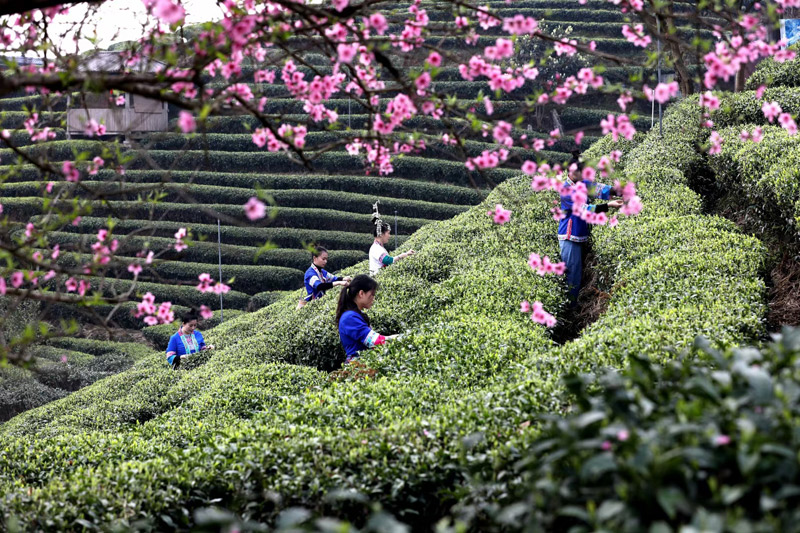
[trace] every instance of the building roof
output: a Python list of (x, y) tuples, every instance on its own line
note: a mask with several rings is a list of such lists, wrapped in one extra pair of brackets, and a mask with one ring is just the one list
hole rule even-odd
[(85, 56), (81, 65), (78, 69), (81, 71), (98, 72), (120, 72), (127, 69), (138, 72), (155, 72), (162, 69), (166, 64), (160, 61), (148, 58), (139, 59), (134, 65), (127, 65), (126, 58), (121, 52), (115, 51), (97, 51)]

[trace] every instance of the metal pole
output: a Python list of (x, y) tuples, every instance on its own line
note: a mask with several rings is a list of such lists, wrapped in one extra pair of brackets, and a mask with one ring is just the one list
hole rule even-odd
[[(659, 85), (662, 81), (661, 72), (661, 50), (660, 27), (660, 19), (657, 18), (657, 30), (659, 37), (657, 42), (658, 64), (658, 81)], [(658, 106), (659, 110), (659, 136), (663, 137), (662, 107), (662, 105), (660, 101)]]
[[(219, 265), (219, 281), (221, 284), (222, 280), (221, 255), (221, 228), (220, 221), (218, 218), (218, 243)], [(219, 294), (220, 300), (220, 323), (222, 323), (224, 318), (223, 311), (223, 302), (222, 293)]]
[(398, 227), (397, 214), (397, 210), (395, 210), (395, 245), (394, 250), (396, 250), (398, 246), (397, 242), (398, 234), (397, 236)]
[(651, 130), (654, 126), (654, 120), (655, 100), (655, 89), (651, 90), (651, 99), (652, 97), (651, 104)]

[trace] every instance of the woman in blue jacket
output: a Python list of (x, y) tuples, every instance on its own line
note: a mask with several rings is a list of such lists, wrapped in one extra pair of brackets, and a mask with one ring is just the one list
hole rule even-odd
[[(583, 211), (606, 212), (611, 208), (620, 208), (623, 204), (622, 200), (614, 200), (604, 204), (585, 204), (576, 212), (573, 208), (573, 198), (569, 195), (561, 196), (561, 209), (565, 216), (559, 223), (558, 236), (561, 253), (561, 259), (565, 262), (567, 283), (569, 287), (569, 295), (572, 305), (576, 304), (582, 281), (583, 260), (585, 255), (585, 247), (590, 235), (590, 225), (580, 216)], [(613, 187), (589, 180), (581, 180), (587, 190), (587, 197), (608, 200), (611, 196)], [(569, 166), (576, 165), (576, 169), (573, 174), (573, 178), (566, 178), (565, 185), (572, 186), (579, 180), (583, 167), (578, 151), (574, 150)]]
[(307, 296), (298, 302), (297, 309), (301, 308), (307, 303), (323, 296), (325, 292), (334, 286), (347, 286), (351, 279), (350, 277), (346, 277), (342, 278), (329, 273), (324, 269), (328, 261), (328, 250), (321, 246), (316, 248), (312, 253), (312, 263), (305, 273), (304, 280), (304, 284), (307, 292)]
[(376, 281), (368, 275), (363, 274), (355, 277), (346, 288), (341, 291), (336, 313), (336, 322), (338, 326), (340, 338), (346, 354), (345, 365), (358, 358), (359, 352), (384, 344), (388, 340), (396, 339), (398, 335), (383, 336), (370, 327), (368, 318), (362, 311), (371, 308), (374, 301), (378, 285)]
[(171, 365), (174, 370), (179, 369), (181, 358), (203, 351), (213, 349), (214, 345), (206, 345), (202, 334), (196, 329), (198, 324), (198, 317), (194, 311), (189, 311), (184, 315), (181, 326), (177, 332), (170, 338), (166, 352), (167, 362)]

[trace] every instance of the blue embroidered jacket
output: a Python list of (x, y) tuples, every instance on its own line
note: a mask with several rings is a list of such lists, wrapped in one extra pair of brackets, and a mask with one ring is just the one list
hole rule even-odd
[[(567, 240), (575, 242), (584, 242), (588, 240), (590, 232), (590, 225), (585, 221), (580, 218), (579, 213), (573, 212), (573, 202), (571, 196), (561, 196), (561, 210), (567, 216), (559, 222), (558, 235), (558, 240)], [(596, 198), (606, 200), (610, 198), (612, 187), (607, 185), (587, 180), (582, 180), (587, 188), (589, 198)], [(594, 211), (598, 206), (591, 204), (587, 204), (581, 209), (590, 211)], [(574, 183), (568, 179), (567, 184)]]
[(323, 269), (321, 269), (312, 264), (305, 273), (304, 280), (305, 287), (308, 295), (304, 299), (308, 302), (319, 298), (323, 296), (327, 290), (331, 288), (334, 281), (338, 281), (342, 278), (329, 273)]
[(350, 362), (352, 358), (357, 356), (360, 351), (372, 348), (384, 342), (384, 338), (376, 332), (370, 328), (361, 313), (349, 310), (343, 313), (339, 322), (339, 333), (341, 341), (347, 357), (346, 362)]
[(175, 357), (179, 357), (183, 355), (196, 353), (202, 350), (205, 346), (205, 341), (200, 331), (194, 330), (191, 335), (181, 335), (180, 330), (172, 335), (169, 341), (166, 353), (168, 363), (171, 365)]

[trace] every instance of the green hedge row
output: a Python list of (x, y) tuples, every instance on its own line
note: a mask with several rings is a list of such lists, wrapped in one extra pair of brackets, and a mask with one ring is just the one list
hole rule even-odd
[(800, 112), (800, 88), (779, 87), (767, 89), (760, 99), (756, 98), (755, 91), (745, 91), (737, 93), (724, 93), (720, 99), (720, 108), (712, 112), (711, 118), (717, 129), (738, 125), (762, 125), (769, 124), (763, 114), (761, 108), (764, 102), (777, 101), (784, 111), (794, 115)]
[[(363, 213), (371, 213), (373, 203), (379, 199), (386, 213), (398, 212), (401, 216), (437, 220), (450, 218), (465, 210), (467, 206), (390, 198), (381, 198), (371, 195), (337, 191), (313, 190), (264, 190), (264, 194), (275, 202), (277, 212), (284, 207), (310, 209), (327, 209), (336, 208), (344, 212)], [(256, 190), (232, 187), (190, 184), (190, 185), (166, 184), (152, 188), (163, 195), (161, 200), (168, 203), (179, 203), (189, 198), (193, 199), (197, 204), (206, 205), (213, 203), (242, 206), (258, 194)], [(137, 191), (126, 194), (119, 194), (120, 187), (118, 183), (110, 182), (96, 182), (87, 180), (82, 182), (86, 190), (82, 196), (90, 197), (94, 194), (112, 194), (116, 201), (134, 201), (142, 192)], [(2, 192), (9, 197), (30, 197), (40, 193), (43, 185), (40, 181), (5, 184)], [(57, 184), (53, 194), (57, 194), (59, 188)], [(68, 183), (65, 188), (72, 187)]]
[[(31, 348), (31, 354), (34, 358), (34, 365), (29, 368), (6, 368), (0, 370), (0, 422), (4, 422), (20, 413), (58, 399), (104, 378), (127, 369), (139, 358), (150, 351), (147, 347), (134, 343), (109, 343), (105, 350), (90, 349), (97, 341), (70, 338), (50, 341), (52, 345), (36, 345)], [(62, 361), (62, 357), (67, 357), (66, 362)]]
[(796, 237), (800, 219), (800, 182), (798, 178), (800, 170), (800, 141), (779, 126), (763, 126), (764, 138), (758, 143), (740, 140), (741, 127), (730, 127), (719, 132), (723, 140), (722, 151), (708, 160), (722, 189), (753, 207), (753, 213), (781, 233)]
[[(751, 76), (747, 79), (746, 86), (749, 89), (754, 90), (763, 85), (770, 87), (775, 87), (779, 86), (788, 87), (796, 87), (800, 86), (800, 60), (796, 59), (790, 61), (780, 62), (775, 61), (771, 56), (758, 63), (756, 69)], [(797, 52), (799, 47), (796, 44), (789, 48)]]
[[(278, 172), (297, 173), (306, 170), (302, 166), (289, 160), (286, 155), (279, 153), (228, 153), (220, 152), (206, 153), (194, 151), (187, 151), (179, 154), (169, 151), (149, 151), (147, 160), (164, 169), (185, 170), (211, 170), (231, 172)], [(428, 159), (411, 156), (405, 156), (393, 162), (394, 171), (392, 175), (394, 177), (465, 186), (471, 185), (469, 178), (471, 174), (479, 185), (485, 183), (478, 172), (470, 172), (465, 168), (463, 163)], [(364, 173), (364, 163), (361, 158), (344, 153), (324, 153), (312, 162), (315, 172), (339, 173)], [(509, 177), (515, 175), (515, 171), (508, 169), (493, 169), (485, 174), (495, 182), (500, 182)], [(131, 164), (131, 168), (138, 169), (151, 166), (143, 159), (137, 159)]]
[[(368, 250), (374, 239), (373, 235), (364, 231), (360, 233), (275, 227), (256, 228), (242, 227), (224, 225), (219, 227), (222, 243), (226, 245), (252, 246), (256, 243), (269, 242), (281, 248), (300, 249), (309, 244), (317, 244), (332, 250)], [(184, 224), (177, 222), (159, 221), (115, 220), (115, 233), (120, 234), (127, 234), (135, 230), (140, 230), (145, 223), (148, 231), (144, 234), (170, 238)], [(94, 232), (107, 226), (109, 219), (97, 217), (82, 217), (78, 226), (68, 225), (61, 230), (72, 233)], [(194, 237), (200, 246), (204, 246), (203, 241), (216, 242), (218, 235), (218, 227), (214, 224), (192, 224), (188, 229), (192, 230)], [(281, 259), (271, 256), (271, 250), (259, 255), (259, 264), (280, 264)], [(405, 242), (409, 235), (398, 235), (398, 244)], [(331, 265), (336, 264), (336, 251), (330, 257)], [(296, 266), (295, 260), (291, 258), (289, 265)], [(396, 241), (393, 235), (391, 245)], [(393, 223), (393, 217), (387, 218)], [(39, 220), (38, 216), (31, 220)], [(252, 257), (250, 263), (256, 258)]]
[[(346, 213), (325, 209), (283, 208), (269, 221), (272, 227), (289, 227), (305, 229), (336, 228), (340, 231), (347, 231), (368, 233), (372, 231), (371, 216), (353, 213)], [(118, 216), (122, 212), (132, 219), (145, 220), (154, 219), (181, 222), (187, 224), (199, 223), (206, 224), (214, 221), (214, 217), (203, 209), (196, 205), (160, 203), (150, 206), (137, 202), (109, 202), (108, 206), (96, 202), (92, 204), (92, 216)], [(25, 220), (33, 216), (41, 214), (42, 202), (41, 198), (8, 198), (3, 201), (4, 209), (14, 219)], [(209, 204), (201, 207), (238, 219), (243, 219), (243, 207), (218, 204)], [(398, 222), (401, 233), (412, 232), (431, 221), (426, 219), (398, 217)]]
[[(136, 281), (134, 295), (140, 296), (148, 292), (152, 293), (158, 303), (168, 301), (181, 306), (199, 308), (202, 304), (213, 308), (219, 304), (219, 295), (212, 293), (202, 293), (196, 290), (195, 283), (184, 285), (144, 282)], [(91, 285), (91, 291), (95, 291), (107, 296), (126, 293), (135, 282), (124, 279), (102, 279), (88, 276), (87, 280)], [(222, 296), (224, 304), (234, 309), (246, 310), (249, 300), (249, 296), (239, 291), (232, 290)], [(188, 263), (187, 269), (194, 267), (199, 275), (203, 270)], [(64, 281), (55, 277), (51, 284)]]
[[(237, 275), (236, 284), (250, 294), (267, 290), (284, 290), (298, 288), (302, 283), (303, 274), (310, 264), (310, 253), (304, 250), (282, 249), (265, 250), (256, 260), (259, 248), (250, 246), (222, 245), (223, 276), (227, 279)], [(212, 242), (198, 242), (179, 253), (173, 251), (158, 256), (165, 261), (154, 267), (155, 272), (150, 273), (145, 269), (145, 275), (160, 275), (165, 278), (188, 282), (197, 280), (197, 275), (204, 272), (217, 273), (218, 245)], [(175, 238), (133, 236), (120, 238), (117, 254), (121, 256), (132, 255), (143, 249), (168, 250)], [(329, 263), (331, 271), (347, 267), (364, 259), (366, 252), (362, 250), (331, 251)], [(84, 244), (83, 249), (88, 249), (88, 245), (94, 241), (94, 235), (86, 237), (70, 233), (52, 232), (51, 243), (63, 245)], [(61, 260), (65, 264), (73, 264), (73, 256), (66, 256)], [(185, 272), (179, 265), (196, 265)], [(258, 288), (260, 278), (263, 287)]]
[[(0, 99), (3, 111), (23, 111), (26, 106), (29, 111), (35, 109), (41, 112), (45, 99), (40, 95), (32, 95), (21, 97)], [(66, 97), (51, 97), (48, 98), (47, 107), (48, 111), (64, 111), (67, 109), (66, 104)]]
[[(26, 146), (32, 144), (31, 137), (26, 131), (20, 131), (12, 131), (9, 140), (12, 145), (17, 146)], [(52, 128), (52, 130), (56, 135), (54, 139), (57, 141), (65, 139), (65, 130), (62, 128)], [(4, 139), (0, 138), (0, 146), (6, 146)]]
[[(27, 113), (22, 111), (2, 111), (0, 114), (0, 127), (7, 129), (23, 129), (25, 121), (31, 116)], [(64, 113), (46, 113), (40, 113), (40, 124), (53, 127), (63, 128), (66, 117)]]
[[(142, 144), (152, 150), (193, 150), (229, 152), (260, 152), (264, 150), (253, 143), (251, 135), (234, 135), (210, 134), (203, 136), (191, 136), (172, 134), (165, 136), (153, 137)], [(355, 137), (363, 137), (364, 132), (360, 130), (351, 131), (317, 132), (310, 132), (306, 139), (306, 149), (320, 149), (327, 145), (346, 142)], [(440, 136), (422, 136), (426, 143), (426, 149), (417, 155), (429, 157), (463, 159), (462, 150), (443, 143)], [(519, 147), (514, 147), (509, 150), (512, 157), (531, 159), (542, 157), (555, 160), (564, 155), (546, 151), (536, 152)], [(463, 151), (467, 156), (474, 157), (487, 150), (494, 150), (498, 147), (495, 143), (466, 140)], [(556, 145), (563, 150), (569, 141), (561, 141)], [(345, 151), (345, 144), (338, 144), (336, 151)]]
[[(477, 190), (473, 188), (388, 177), (377, 178), (363, 175), (349, 176), (345, 175), (283, 174), (238, 174), (222, 172), (131, 170), (124, 175), (127, 183), (159, 183), (172, 181), (178, 183), (195, 183), (201, 185), (218, 185), (230, 187), (249, 188), (260, 187), (264, 189), (302, 189), (325, 190), (360, 193), (366, 190), (379, 196), (460, 205), (475, 205), (486, 196), (485, 190)], [(38, 180), (40, 174), (39, 170), (29, 167), (19, 170), (7, 183)], [(95, 178), (111, 181), (118, 181), (120, 177), (117, 173), (109, 171), (100, 171)]]

